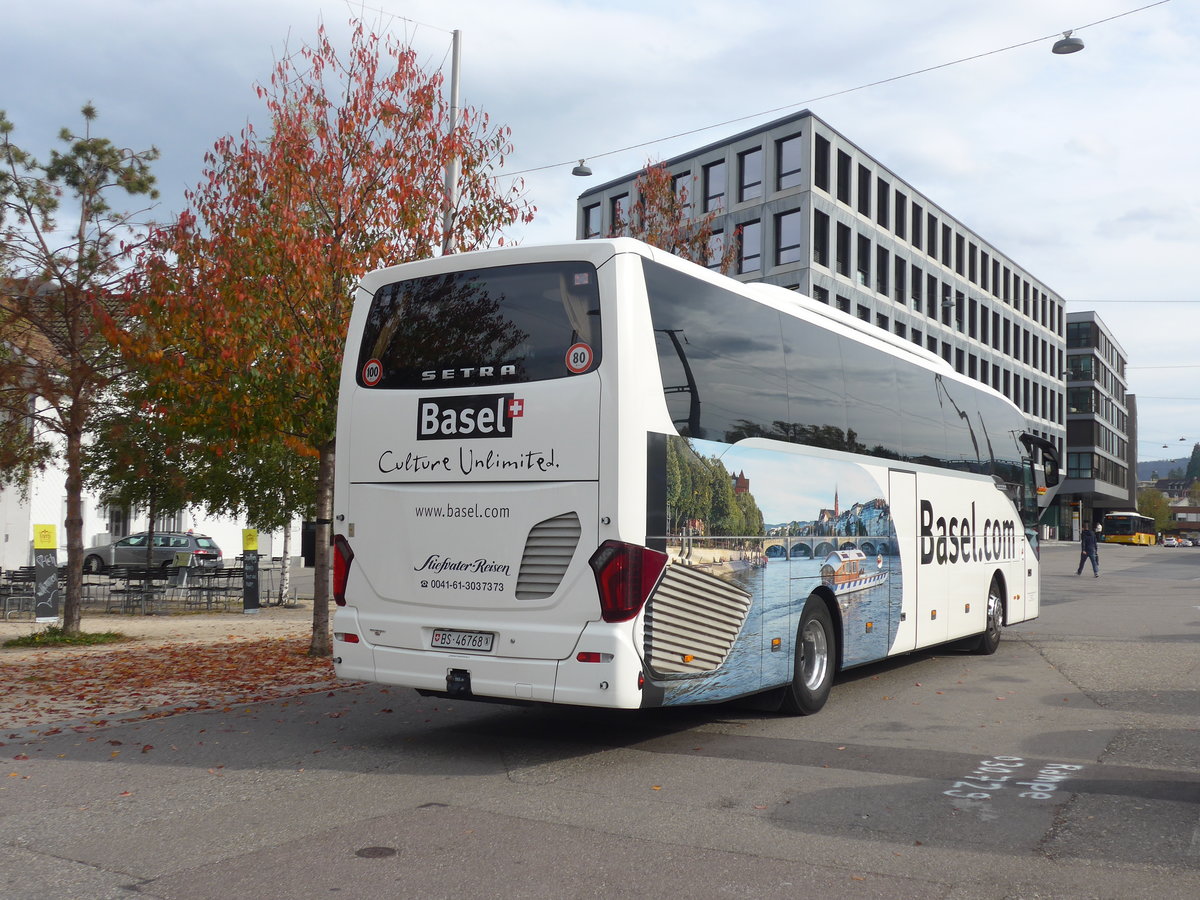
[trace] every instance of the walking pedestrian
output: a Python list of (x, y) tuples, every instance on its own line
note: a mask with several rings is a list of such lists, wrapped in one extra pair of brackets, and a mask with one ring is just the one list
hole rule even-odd
[(1095, 532), (1086, 528), (1081, 532), (1081, 553), (1078, 568), (1076, 574), (1081, 575), (1086, 562), (1090, 559), (1095, 577), (1099, 577), (1098, 548)]

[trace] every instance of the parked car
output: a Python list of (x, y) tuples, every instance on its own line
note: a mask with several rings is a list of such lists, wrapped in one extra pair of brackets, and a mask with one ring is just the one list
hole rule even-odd
[[(168, 532), (154, 534), (151, 561), (154, 566), (171, 566), (175, 564), (176, 554), (182, 552), (191, 554), (192, 564), (197, 566), (220, 567), (223, 563), (221, 550), (212, 538), (206, 535), (187, 533)], [(144, 532), (121, 538), (107, 545), (89, 548), (85, 554), (84, 571), (90, 573), (101, 573), (113, 566), (146, 566), (146, 556), (148, 533)]]
[(1193, 546), (1193, 542), (1187, 538), (1179, 538), (1179, 546), (1184, 547), (1189, 547)]
[(1180, 545), (1178, 539), (1172, 536), (1164, 537), (1162, 544), (1165, 547), (1177, 547)]

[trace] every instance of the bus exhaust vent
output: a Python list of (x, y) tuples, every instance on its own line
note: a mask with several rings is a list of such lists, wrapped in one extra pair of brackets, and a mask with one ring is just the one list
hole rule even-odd
[(746, 619), (751, 603), (751, 594), (717, 577), (682, 566), (674, 565), (667, 568), (657, 589), (649, 600), (645, 622), (646, 656), (651, 668), (658, 674), (688, 674), (714, 671), (724, 662)]
[(531, 529), (526, 542), (518, 575), (515, 595), (518, 600), (542, 599), (551, 596), (557, 589), (573, 557), (581, 535), (581, 527), (578, 514), (571, 512), (535, 524)]

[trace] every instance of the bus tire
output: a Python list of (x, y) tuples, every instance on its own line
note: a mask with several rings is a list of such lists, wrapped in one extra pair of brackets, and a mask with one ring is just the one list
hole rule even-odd
[(832, 686), (836, 653), (833, 623), (829, 610), (821, 598), (814, 595), (807, 599), (798, 627), (795, 644), (793, 680), (785, 689), (780, 711), (795, 715), (811, 715), (819, 711), (826, 703)]
[(994, 576), (991, 582), (988, 592), (985, 630), (978, 637), (970, 651), (978, 655), (993, 655), (999, 646), (1004, 618), (1004, 601), (999, 579)]

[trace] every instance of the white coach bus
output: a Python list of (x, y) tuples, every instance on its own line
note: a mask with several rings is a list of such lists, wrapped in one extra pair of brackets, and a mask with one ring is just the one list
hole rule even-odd
[(464, 253), (378, 270), (361, 280), (349, 328), (337, 426), (334, 653), (337, 675), (454, 697), (631, 708), (714, 702), (751, 695), (795, 714), (820, 710), (837, 671), (954, 640), (983, 654), (996, 651), (1002, 627), (1038, 615), (1038, 555), (1033, 529), (1058, 480), (1058, 459), (1051, 444), (1029, 433), (1020, 411), (999, 394), (960, 375), (935, 355), (789, 290), (734, 281), (629, 238)]

